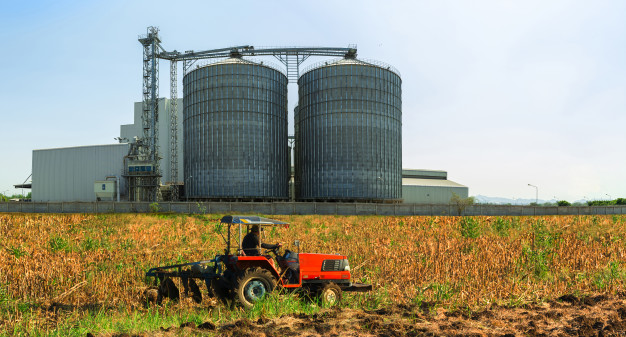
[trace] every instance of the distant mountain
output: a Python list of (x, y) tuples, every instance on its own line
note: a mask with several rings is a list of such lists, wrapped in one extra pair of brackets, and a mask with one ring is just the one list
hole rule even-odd
[[(509, 204), (514, 205), (528, 205), (535, 202), (535, 199), (514, 199), (498, 197), (491, 197), (480, 195), (474, 196), (477, 203), (484, 204), (490, 204), (505, 205)], [(554, 199), (548, 200), (539, 199), (538, 202), (540, 204), (550, 203), (555, 204), (558, 200)], [(585, 200), (579, 200), (572, 203), (585, 203)]]
[[(515, 205), (527, 205), (531, 203), (535, 202), (535, 199), (512, 199), (500, 197), (492, 197), (480, 195), (476, 195), (478, 196), (474, 196), (476, 203), (485, 204), (497, 204), (504, 205), (508, 204)], [(539, 202), (543, 202), (543, 200), (539, 200)]]

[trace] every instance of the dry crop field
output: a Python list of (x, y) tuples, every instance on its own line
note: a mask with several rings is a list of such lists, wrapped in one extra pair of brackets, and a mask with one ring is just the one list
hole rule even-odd
[[(626, 216), (457, 217), (309, 216), (270, 216), (290, 223), (289, 228), (278, 228), (264, 232), (265, 240), (284, 243), (290, 249), (295, 239), (302, 241), (301, 251), (345, 254), (349, 257), (355, 281), (374, 284), (373, 293), (346, 295), (341, 307), (347, 310), (372, 310), (395, 307), (428, 308), (434, 314), (438, 309), (471, 313), (499, 306), (517, 308), (549, 302), (566, 295), (580, 297), (588, 294), (623, 297), (626, 284)], [(208, 259), (222, 251), (224, 244), (219, 234), (219, 215), (125, 214), (0, 214), (0, 335), (68, 335), (138, 333), (187, 322), (223, 325), (238, 319), (272, 318), (287, 314), (317, 315), (320, 309), (313, 303), (300, 303), (297, 295), (284, 295), (288, 300), (276, 300), (251, 313), (218, 305), (168, 304), (163, 307), (146, 306), (142, 295), (148, 284), (144, 274), (149, 267)]]

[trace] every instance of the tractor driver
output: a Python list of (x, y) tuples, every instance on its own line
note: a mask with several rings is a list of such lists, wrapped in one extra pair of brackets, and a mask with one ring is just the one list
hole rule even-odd
[(266, 249), (274, 249), (278, 248), (283, 245), (279, 243), (275, 244), (260, 243), (259, 237), (260, 235), (259, 231), (260, 229), (258, 225), (253, 225), (250, 231), (244, 238), (242, 242), (242, 248), (246, 256), (260, 256), (260, 251), (259, 247)]

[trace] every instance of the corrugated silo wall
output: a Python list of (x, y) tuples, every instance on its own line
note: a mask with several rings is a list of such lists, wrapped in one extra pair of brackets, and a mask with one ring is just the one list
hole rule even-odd
[(289, 177), (287, 131), (287, 77), (275, 69), (239, 59), (228, 60), (193, 70), (184, 76), (184, 172), (186, 193), (192, 199), (255, 199), (280, 200), (288, 198), (288, 181)]
[(402, 199), (401, 80), (398, 74), (382, 67), (356, 60), (343, 60), (338, 62), (313, 69), (303, 74), (299, 80), (299, 102), (296, 120), (296, 195), (298, 200), (350, 200), (373, 201), (398, 200)]

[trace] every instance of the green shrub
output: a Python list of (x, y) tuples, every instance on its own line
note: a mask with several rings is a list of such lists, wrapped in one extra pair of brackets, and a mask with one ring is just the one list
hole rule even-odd
[(557, 205), (560, 206), (564, 207), (571, 206), (571, 203), (565, 200), (559, 200), (561, 201), (557, 201)]
[(614, 200), (594, 200), (590, 201), (587, 201), (587, 205), (590, 206), (608, 206), (616, 204), (616, 201)]
[(476, 202), (474, 197), (463, 198), (453, 192), (450, 201), (450, 203), (456, 207), (458, 215), (461, 216), (466, 208), (472, 205)]
[(156, 213), (160, 211), (161, 210), (160, 205), (156, 202), (154, 202), (149, 205), (151, 213)]

